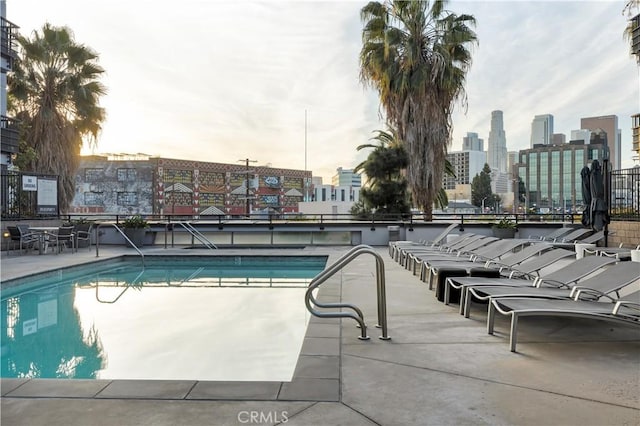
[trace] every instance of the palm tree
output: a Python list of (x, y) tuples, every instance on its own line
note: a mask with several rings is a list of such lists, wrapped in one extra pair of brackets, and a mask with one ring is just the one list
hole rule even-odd
[(21, 133), (27, 146), (35, 150), (35, 158), (26, 161), (26, 167), (31, 171), (40, 173), (58, 175), (60, 180), (59, 190), (60, 209), (66, 209), (73, 197), (75, 189), (75, 176), (79, 162), (80, 151), (84, 141), (94, 145), (106, 113), (99, 105), (99, 97), (107, 92), (98, 80), (104, 71), (97, 63), (98, 55), (91, 49), (75, 42), (71, 30), (65, 27), (54, 27), (47, 23), (40, 32), (34, 31), (31, 39), (21, 36), (17, 39), (21, 50), (9, 83), (9, 90), (15, 115), (21, 122), (23, 127)]
[(451, 136), (451, 116), (454, 103), (458, 100), (464, 100), (464, 85), (466, 73), (471, 63), (471, 55), (468, 47), (476, 42), (477, 38), (469, 26), (475, 24), (475, 19), (469, 15), (457, 15), (445, 10), (446, 0), (426, 1), (407, 1), (394, 0), (383, 3), (371, 2), (361, 9), (361, 17), (364, 23), (363, 34), (363, 44), (360, 55), (360, 76), (362, 83), (378, 90), (382, 109), (391, 127), (397, 128), (399, 139), (403, 141), (409, 155), (407, 176), (414, 202), (425, 212), (425, 220), (431, 220), (434, 199), (440, 190), (447, 149)]
[(367, 175), (367, 186), (360, 191), (363, 202), (357, 209), (362, 209), (364, 214), (374, 208), (377, 213), (392, 217), (398, 217), (410, 213), (410, 208), (407, 191), (407, 182), (402, 172), (407, 166), (407, 154), (402, 144), (397, 138), (396, 132), (392, 129), (388, 131), (378, 130), (376, 135), (372, 139), (378, 141), (378, 145), (366, 144), (358, 146), (357, 150), (368, 148), (373, 148), (367, 158), (353, 170), (357, 172), (362, 171)]

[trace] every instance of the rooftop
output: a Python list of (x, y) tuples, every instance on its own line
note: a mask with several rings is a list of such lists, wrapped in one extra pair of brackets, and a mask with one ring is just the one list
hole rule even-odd
[[(640, 424), (640, 328), (571, 318), (521, 319), (518, 353), (510, 353), (508, 343), (509, 322), (504, 316), (496, 319), (496, 335), (486, 334), (486, 314), (477, 306), (469, 320), (458, 314), (457, 305), (446, 306), (437, 301), (426, 285), (391, 259), (385, 247), (377, 247), (386, 267), (388, 325), (392, 341), (377, 340), (374, 266), (373, 257), (359, 257), (321, 287), (320, 300), (352, 302), (363, 309), (371, 340), (361, 341), (353, 320), (311, 318), (292, 382), (217, 382), (173, 381), (2, 379), (1, 422), (13, 425), (151, 424), (156, 425), (267, 424), (323, 425), (524, 424), (602, 425), (606, 424)], [(95, 252), (80, 249), (77, 254), (1, 256), (1, 281), (25, 274), (95, 260)], [(351, 247), (308, 247), (295, 254), (328, 254), (330, 264)], [(291, 254), (291, 250), (226, 249), (217, 254)], [(134, 253), (132, 249), (120, 247), (101, 247), (100, 259)], [(188, 250), (167, 250), (153, 247), (143, 249), (146, 254), (184, 253)]]

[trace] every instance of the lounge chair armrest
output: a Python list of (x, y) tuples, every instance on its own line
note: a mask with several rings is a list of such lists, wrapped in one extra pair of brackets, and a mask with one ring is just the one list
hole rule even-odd
[(616, 302), (612, 311), (613, 314), (616, 315), (619, 313), (620, 308), (624, 306), (625, 307), (640, 311), (640, 303), (632, 301), (628, 301), (620, 300)]
[(583, 295), (586, 294), (590, 296), (589, 299), (593, 298), (593, 299), (597, 300), (602, 297), (609, 299), (612, 303), (617, 299), (614, 299), (610, 296), (598, 290), (586, 287), (574, 286), (571, 291), (569, 296), (575, 300), (581, 300)]
[(542, 284), (549, 285), (552, 287), (562, 288), (566, 288), (570, 287), (567, 285), (570, 283), (566, 283), (558, 281), (541, 278), (542, 279), (539, 279), (537, 284), (536, 287), (541, 287)]

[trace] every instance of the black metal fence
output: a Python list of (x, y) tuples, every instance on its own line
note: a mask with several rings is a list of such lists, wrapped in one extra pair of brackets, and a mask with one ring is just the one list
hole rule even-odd
[(58, 178), (57, 176), (34, 173), (3, 171), (0, 177), (0, 211), (2, 219), (15, 219), (38, 218), (55, 216), (59, 216), (57, 191), (58, 185)]
[(615, 170), (611, 172), (610, 213), (611, 219), (614, 220), (640, 221), (640, 167), (637, 167), (629, 169)]

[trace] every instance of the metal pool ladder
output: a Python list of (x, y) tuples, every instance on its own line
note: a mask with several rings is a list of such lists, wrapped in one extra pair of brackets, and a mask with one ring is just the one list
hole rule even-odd
[[(195, 238), (201, 242), (205, 247), (211, 250), (218, 249), (218, 247), (208, 239), (188, 221), (179, 221), (175, 222), (170, 222), (166, 224), (165, 229), (165, 249), (167, 244), (166, 239), (166, 232), (167, 228), (171, 225), (173, 226), (178, 225), (182, 226), (185, 230)], [(173, 246), (173, 228), (171, 228), (172, 236), (172, 248)]]
[[(312, 315), (323, 318), (353, 318), (357, 323), (361, 330), (360, 340), (369, 340), (363, 314), (361, 310), (355, 305), (346, 303), (323, 303), (314, 298), (313, 291), (357, 257), (363, 254), (369, 254), (373, 255), (376, 261), (377, 310), (378, 318), (378, 324), (375, 326), (382, 329), (382, 336), (378, 337), (382, 340), (390, 340), (387, 331), (386, 304), (385, 277), (384, 262), (382, 258), (371, 246), (365, 245), (358, 245), (350, 250), (338, 259), (337, 261), (314, 277), (309, 285), (305, 295), (305, 303), (307, 308)], [(338, 311), (322, 312), (315, 308), (343, 308), (350, 309), (355, 313)]]
[(138, 247), (131, 241), (117, 224), (113, 223), (99, 223), (96, 228), (96, 257), (99, 257), (99, 242), (100, 234), (99, 230), (101, 226), (112, 226), (124, 237), (126, 241), (130, 243), (133, 248), (138, 252), (141, 257), (142, 261), (142, 266), (145, 267), (144, 255)]

